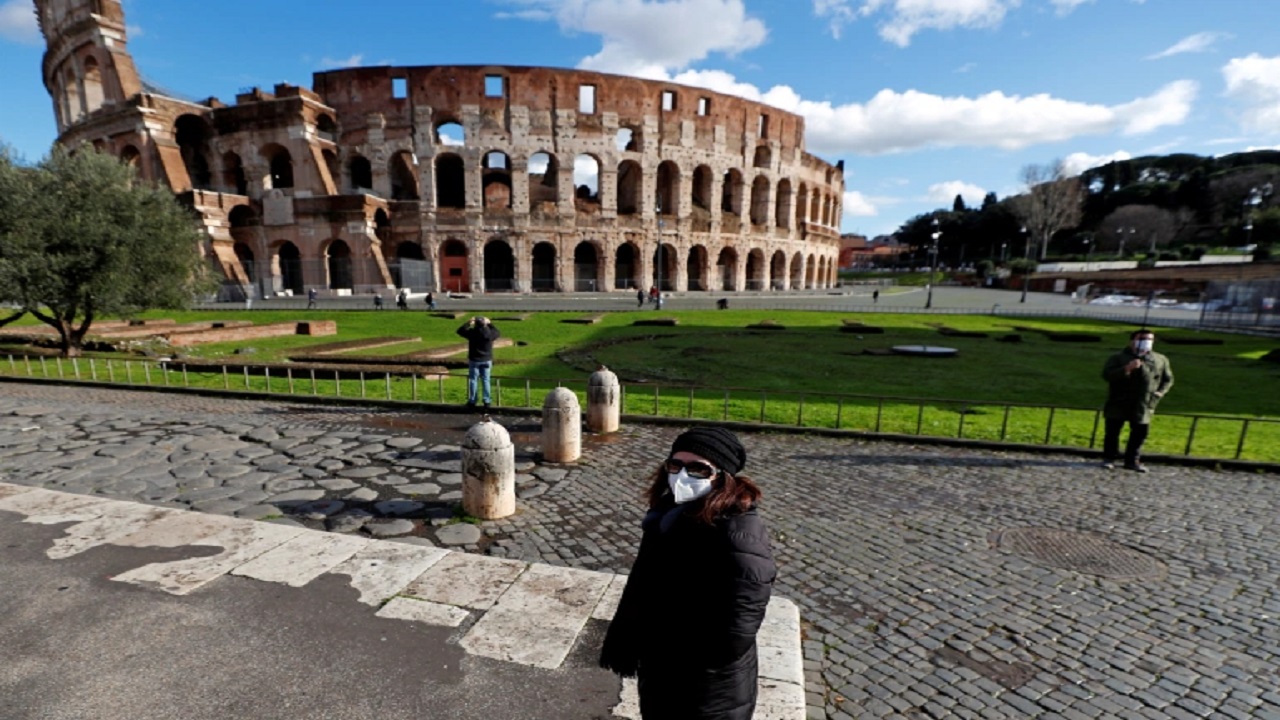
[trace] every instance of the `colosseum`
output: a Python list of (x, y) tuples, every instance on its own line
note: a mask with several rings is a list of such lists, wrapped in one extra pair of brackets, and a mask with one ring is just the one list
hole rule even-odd
[(229, 297), (382, 292), (395, 287), (452, 292), (621, 291), (658, 287), (668, 291), (815, 290), (835, 284), (844, 170), (805, 151), (803, 118), (770, 106), (698, 88), (593, 72), (535, 67), (487, 66), (365, 67), (315, 73), (311, 89), (284, 84), (240, 93), (231, 106), (212, 97), (195, 103), (143, 83), (129, 52), (121, 0), (36, 0), (40, 26), (47, 45), (42, 68), (64, 146), (92, 145), (131, 164), (142, 178), (168, 186), (202, 218), (206, 254), (226, 279), (223, 290)]

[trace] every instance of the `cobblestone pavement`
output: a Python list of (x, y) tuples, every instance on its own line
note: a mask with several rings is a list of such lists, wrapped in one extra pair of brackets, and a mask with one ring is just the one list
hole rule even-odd
[[(1110, 471), (1073, 458), (858, 441), (837, 438), (745, 433), (749, 473), (759, 482), (781, 572), (777, 592), (799, 603), (807, 631), (805, 647), (810, 716), (817, 718), (1192, 718), (1280, 718), (1280, 545), (1276, 544), (1280, 481), (1274, 476), (1157, 466), (1147, 475)], [(456, 549), (592, 569), (626, 571), (637, 543), (643, 477), (663, 456), (677, 428), (631, 425), (613, 437), (587, 440), (580, 463), (561, 467), (537, 462), (537, 421), (502, 417), (518, 448), (520, 512), (510, 519), (473, 526), (450, 522), (458, 489), (457, 444), (473, 416), (437, 415), (7, 383), (0, 385), (0, 480), (247, 517), (269, 518), (361, 534), (410, 536)]]

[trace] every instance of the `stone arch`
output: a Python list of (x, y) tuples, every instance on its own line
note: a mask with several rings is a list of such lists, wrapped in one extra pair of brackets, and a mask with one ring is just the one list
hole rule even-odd
[(350, 247), (343, 239), (332, 239), (326, 243), (322, 250), (325, 261), (325, 266), (327, 277), (327, 288), (354, 290), (354, 276), (352, 262), (352, 253)]
[(554, 155), (545, 151), (539, 151), (530, 156), (528, 162), (528, 172), (529, 204), (531, 212), (537, 212), (552, 213), (559, 198), (559, 191), (558, 164)]
[(725, 247), (720, 251), (717, 261), (717, 270), (721, 280), (721, 286), (723, 290), (730, 291), (737, 291), (737, 268), (738, 258), (737, 251), (731, 247)]
[(809, 191), (806, 183), (801, 182), (796, 195), (797, 223), (801, 228), (809, 219), (809, 206)]
[(644, 285), (640, 275), (640, 257), (639, 248), (632, 242), (628, 241), (619, 245), (614, 254), (614, 265), (615, 289), (624, 289), (643, 288)]
[(190, 114), (185, 114), (178, 117), (174, 124), (174, 134), (192, 189), (205, 190), (212, 190), (212, 174), (210, 168), (210, 142), (213, 136), (213, 129), (204, 118)]
[(674, 284), (677, 267), (677, 252), (674, 246), (669, 243), (658, 242), (655, 248), (652, 265), (654, 277), (652, 285), (657, 287), (662, 291), (670, 291), (674, 289)]
[(732, 168), (725, 172), (722, 190), (721, 207), (722, 212), (741, 217), (742, 212), (744, 181), (742, 174), (737, 168)]
[(639, 211), (643, 178), (643, 172), (639, 163), (632, 160), (625, 160), (619, 165), (617, 173), (617, 214), (622, 215), (633, 215)]
[(774, 290), (781, 290), (787, 287), (786, 281), (787, 275), (787, 261), (785, 252), (781, 250), (776, 250), (772, 256), (770, 264), (770, 278), (769, 287)]
[(465, 207), (466, 200), (465, 175), (465, 164), (461, 156), (453, 153), (445, 153), (437, 156), (434, 163), (436, 178), (436, 199), (438, 208), (448, 208), (461, 209)]
[(73, 68), (69, 64), (64, 74), (64, 116), (67, 124), (69, 125), (79, 120), (83, 114), (82, 96), (80, 90), (80, 83)]
[(748, 252), (746, 264), (746, 281), (747, 289), (752, 290), (759, 290), (766, 289), (767, 285), (765, 260), (763, 251), (757, 248), (753, 248)]
[(690, 248), (686, 261), (686, 268), (687, 290), (692, 291), (706, 291), (711, 289), (708, 274), (708, 254), (706, 248), (698, 243)]
[(772, 154), (769, 146), (761, 144), (757, 146), (754, 153), (753, 162), (753, 167), (760, 169), (770, 169)]
[(667, 159), (658, 165), (655, 192), (655, 213), (659, 215), (673, 216), (678, 214), (680, 191), (680, 171), (676, 163)]
[(85, 106), (88, 113), (92, 113), (102, 107), (105, 102), (105, 93), (102, 75), (97, 59), (91, 55), (85, 57), (83, 68), (83, 81)]
[(249, 227), (260, 224), (260, 220), (252, 207), (246, 204), (240, 204), (232, 208), (228, 215), (228, 221), (231, 228), (235, 229)]
[(535, 244), (532, 251), (531, 262), (531, 276), (532, 290), (536, 292), (545, 292), (557, 290), (556, 271), (556, 260), (557, 252), (554, 243), (543, 241)]
[(750, 212), (750, 221), (752, 225), (757, 226), (767, 225), (769, 220), (768, 213), (769, 207), (769, 179), (762, 174), (756, 177), (752, 184)]
[(270, 143), (262, 147), (260, 153), (261, 157), (267, 161), (269, 166), (269, 171), (264, 183), (265, 189), (281, 189), (293, 187), (294, 182), (292, 158), (288, 150), (279, 144)]
[(599, 185), (601, 164), (598, 158), (591, 154), (584, 153), (574, 157), (573, 177), (575, 205), (579, 212), (598, 213), (600, 208)]
[(792, 223), (792, 197), (791, 184), (789, 179), (784, 178), (778, 182), (776, 191), (775, 212), (775, 223), (777, 227), (787, 229), (791, 227)]
[(803, 255), (798, 251), (793, 254), (791, 259), (790, 272), (790, 288), (794, 290), (802, 289), (804, 287), (805, 269), (805, 260)]
[(821, 224), (821, 211), (822, 195), (821, 191), (816, 188), (812, 191), (808, 219), (815, 224)]
[(408, 151), (398, 151), (389, 159), (388, 172), (390, 181), (391, 199), (396, 200), (410, 201), (419, 199), (419, 188), (417, 174), (414, 168), (416, 161), (412, 153)]
[(817, 278), (816, 265), (816, 259), (814, 255), (810, 253), (805, 264), (805, 283), (804, 287), (807, 289), (815, 289)]
[(713, 178), (711, 168), (705, 164), (696, 166), (693, 174), (691, 188), (691, 202), (694, 210), (712, 210), (712, 204), (712, 182)]
[(464, 292), (469, 288), (470, 282), (468, 256), (468, 247), (464, 242), (455, 238), (449, 238), (442, 243), (440, 249), (440, 267), (441, 289), (452, 292)]
[(466, 145), (466, 135), (465, 126), (452, 119), (442, 121), (436, 124), (433, 130), (434, 141), (437, 147), (462, 147)]
[(141, 162), (141, 153), (135, 146), (130, 144), (123, 147), (120, 152), (120, 161), (127, 166), (133, 168), (136, 175), (141, 177), (142, 173)]
[(485, 244), (483, 256), (484, 288), (486, 292), (501, 291), (512, 291), (515, 286), (515, 266), (514, 255), (511, 245), (505, 240), (501, 238), (493, 238)]
[(300, 252), (296, 245), (289, 241), (281, 241), (272, 248), (273, 284), (281, 290), (287, 290), (296, 295), (302, 295), (305, 290), (302, 261)]
[(222, 159), (222, 183), (224, 188), (238, 195), (248, 195), (248, 182), (242, 160), (239, 154), (230, 151), (223, 154)]
[(347, 163), (347, 169), (350, 189), (354, 192), (371, 192), (373, 187), (373, 175), (372, 166), (369, 159), (358, 153), (351, 153)]
[(484, 209), (510, 209), (512, 205), (512, 191), (511, 162), (509, 156), (503, 152), (495, 150), (485, 153), (482, 159), (482, 196)]
[(580, 292), (593, 292), (603, 290), (603, 283), (601, 275), (600, 251), (595, 241), (585, 240), (576, 245), (574, 251), (574, 290)]

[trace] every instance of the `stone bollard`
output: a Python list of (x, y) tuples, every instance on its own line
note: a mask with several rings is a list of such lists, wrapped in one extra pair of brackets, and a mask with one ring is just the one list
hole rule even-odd
[(587, 430), (596, 433), (609, 433), (618, 431), (620, 423), (620, 386), (617, 376), (602, 365), (590, 376), (588, 386)]
[(515, 473), (514, 448), (507, 431), (501, 424), (492, 421), (487, 415), (469, 429), (462, 443), (463, 507), (467, 515), (488, 520), (502, 518), (515, 513)]
[(576, 394), (566, 388), (561, 387), (553, 390), (546, 396), (543, 407), (542, 432), (542, 445), (544, 461), (556, 463), (575, 462), (581, 455), (581, 410)]

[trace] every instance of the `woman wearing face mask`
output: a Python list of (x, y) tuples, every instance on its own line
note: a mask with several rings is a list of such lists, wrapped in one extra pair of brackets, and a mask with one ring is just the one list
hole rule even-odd
[(733, 433), (721, 428), (697, 427), (678, 435), (665, 462), (654, 472), (647, 495), (649, 509), (642, 522), (643, 535), (638, 553), (603, 646), (599, 664), (621, 675), (638, 677), (641, 716), (647, 720), (749, 720), (754, 712), (757, 689), (756, 633), (764, 616), (776, 572), (765, 527), (755, 508), (762, 492), (749, 478), (739, 475), (746, 462), (746, 451)]

